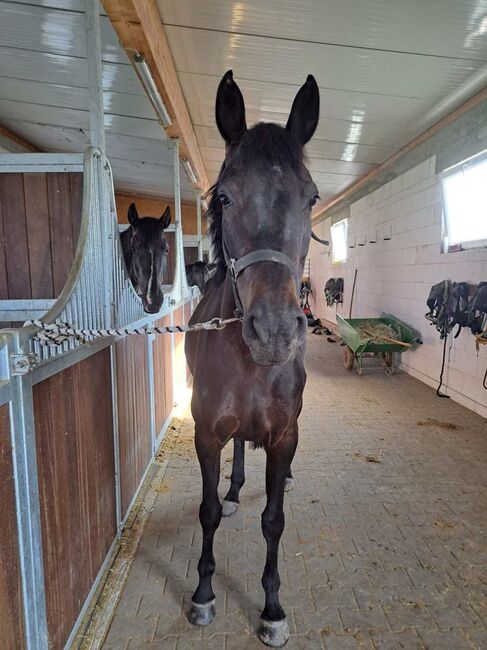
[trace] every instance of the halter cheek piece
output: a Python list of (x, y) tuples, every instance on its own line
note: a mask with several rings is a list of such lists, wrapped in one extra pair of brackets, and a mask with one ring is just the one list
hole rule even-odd
[(234, 312), (236, 318), (243, 318), (243, 306), (238, 292), (237, 279), (241, 272), (246, 268), (258, 262), (272, 262), (280, 264), (288, 269), (296, 285), (296, 294), (299, 290), (298, 283), (296, 279), (296, 267), (288, 256), (282, 252), (272, 249), (260, 249), (251, 252), (238, 259), (231, 257), (225, 242), (223, 238), (222, 243), (225, 262), (230, 271), (232, 282), (232, 287), (236, 308)]

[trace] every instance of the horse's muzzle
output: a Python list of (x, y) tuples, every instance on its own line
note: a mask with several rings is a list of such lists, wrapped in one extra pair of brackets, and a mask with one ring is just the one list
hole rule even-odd
[(271, 312), (265, 309), (264, 304), (253, 306), (244, 316), (242, 333), (245, 342), (249, 348), (252, 358), (257, 364), (262, 366), (283, 365), (293, 359), (297, 350), (304, 342), (306, 334), (307, 320), (302, 311), (297, 307), (285, 307), (281, 310)]
[(143, 298), (143, 305), (145, 313), (153, 314), (158, 313), (162, 307), (164, 298), (164, 297), (161, 291), (157, 296), (153, 298), (147, 296)]

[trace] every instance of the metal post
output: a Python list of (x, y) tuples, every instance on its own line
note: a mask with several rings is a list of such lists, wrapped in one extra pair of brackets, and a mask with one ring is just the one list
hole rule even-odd
[(183, 238), (181, 212), (180, 172), (179, 147), (179, 139), (173, 139), (169, 142), (173, 152), (174, 193), (175, 217), (176, 262), (175, 279), (178, 284), (178, 293), (176, 299), (178, 303), (182, 298), (183, 289), (186, 285), (184, 274), (185, 272)]
[(99, 19), (100, 5), (99, 0), (85, 0), (86, 45), (87, 49), (88, 78), (89, 82), (89, 108), (90, 130), (90, 138), (92, 146), (96, 147), (105, 153), (104, 114), (103, 92), (102, 79), (100, 25)]
[(21, 346), (19, 334), (16, 333), (9, 337), (8, 350), (12, 368), (13, 359), (26, 360), (22, 363), (17, 362), (17, 368), (25, 369), (11, 374), (12, 396), (10, 404), (10, 421), (18, 535), (19, 555), (22, 589), (25, 643), (28, 650), (48, 650), (48, 635), (45, 594), (38, 476), (37, 471), (35, 429), (32, 384), (32, 375), (28, 372), (29, 366), (28, 358)]
[(197, 226), (198, 248), (198, 260), (203, 262), (203, 251), (202, 230), (201, 207), (201, 196), (200, 192), (197, 192), (196, 197)]

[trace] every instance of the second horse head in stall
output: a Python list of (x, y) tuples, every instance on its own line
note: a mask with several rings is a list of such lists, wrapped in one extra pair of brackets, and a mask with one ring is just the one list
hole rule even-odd
[(143, 303), (144, 309), (147, 313), (156, 313), (160, 311), (163, 301), (162, 285), (167, 265), (169, 247), (163, 231), (170, 225), (171, 215), (169, 205), (160, 218), (144, 217), (140, 218), (135, 204), (131, 203), (128, 212), (128, 219), (130, 226), (121, 235), (121, 241), (125, 261), (133, 286)]

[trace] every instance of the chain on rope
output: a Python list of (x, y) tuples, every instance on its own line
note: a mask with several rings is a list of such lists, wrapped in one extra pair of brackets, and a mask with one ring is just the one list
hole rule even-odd
[(29, 320), (24, 323), (24, 327), (31, 326), (36, 326), (39, 330), (35, 338), (43, 345), (60, 345), (69, 340), (75, 340), (86, 344), (89, 340), (114, 336), (151, 335), (173, 333), (184, 333), (201, 330), (223, 330), (227, 325), (241, 320), (241, 318), (232, 317), (227, 319), (215, 318), (205, 322), (191, 325), (179, 325), (159, 327), (155, 326), (149, 326), (138, 328), (132, 328), (128, 327), (104, 329), (78, 329), (67, 323), (48, 323), (38, 320)]

